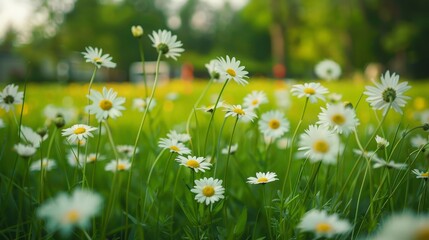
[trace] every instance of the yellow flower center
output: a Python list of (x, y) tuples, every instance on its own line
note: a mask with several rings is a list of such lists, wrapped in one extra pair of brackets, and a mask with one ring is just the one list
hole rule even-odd
[(193, 159), (191, 159), (187, 161), (186, 164), (188, 167), (192, 168), (196, 168), (200, 167), (200, 166), (199, 162)]
[(234, 70), (230, 68), (229, 67), (226, 71), (230, 76), (235, 77), (236, 75), (236, 74), (235, 70)]
[(100, 64), (102, 63), (102, 59), (99, 57), (95, 57), (93, 60), (95, 63)]
[(267, 183), (268, 181), (269, 180), (265, 177), (261, 177), (257, 179), (257, 182), (260, 183)]
[(202, 192), (204, 196), (209, 197), (213, 196), (215, 192), (214, 188), (211, 186), (205, 186), (202, 190)]
[(107, 111), (111, 109), (113, 105), (111, 101), (106, 99), (104, 99), (99, 102), (99, 107), (103, 110)]
[(421, 176), (421, 177), (425, 177), (428, 178), (429, 176), (429, 172), (424, 172), (426, 173), (422, 173)]
[(256, 105), (260, 102), (259, 101), (258, 99), (254, 99), (251, 103), (254, 107)]
[(88, 161), (91, 162), (97, 161), (96, 160), (96, 156), (90, 156), (89, 158), (88, 156)]
[(66, 213), (65, 218), (65, 222), (70, 223), (76, 223), (79, 219), (80, 215), (79, 214), (76, 210), (73, 209), (71, 210), (70, 211)]
[(169, 148), (171, 148), (169, 149), (175, 152), (179, 152), (180, 148), (179, 150), (179, 147), (178, 147), (174, 145), (169, 147)]
[(238, 108), (234, 108), (233, 111), (235, 113), (238, 115), (245, 115), (245, 113), (243, 109)]
[(280, 121), (276, 119), (271, 119), (268, 124), (271, 129), (278, 129), (280, 126)]
[(344, 124), (346, 119), (345, 119), (344, 115), (340, 114), (334, 114), (331, 118), (331, 119), (335, 124), (340, 125)]
[(47, 167), (48, 165), (48, 161), (42, 161), (42, 165), (41, 163), (42, 167)]
[(327, 233), (332, 231), (333, 229), (332, 230), (332, 225), (328, 223), (321, 222), (316, 225), (316, 232), (321, 233)]
[(312, 95), (316, 93), (316, 92), (314, 88), (307, 87), (309, 88), (305, 88), (304, 91), (304, 93), (307, 94)]
[(82, 134), (86, 132), (86, 129), (83, 127), (79, 127), (74, 130), (74, 134)]
[(122, 171), (126, 169), (126, 168), (125, 164), (121, 163), (118, 163), (117, 168), (117, 170)]
[(326, 141), (322, 140), (318, 140), (314, 142), (313, 147), (314, 151), (322, 153), (324, 153), (328, 152), (329, 148), (329, 144)]
[(415, 234), (414, 238), (411, 239), (415, 240), (425, 240), (429, 239), (429, 226), (427, 225), (425, 225), (418, 229), (416, 233)]

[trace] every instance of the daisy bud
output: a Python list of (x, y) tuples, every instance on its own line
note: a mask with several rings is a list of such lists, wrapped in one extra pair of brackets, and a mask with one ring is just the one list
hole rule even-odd
[(429, 123), (425, 123), (422, 127), (424, 131), (428, 131), (429, 129)]
[(55, 121), (53, 121), (57, 128), (61, 128), (64, 127), (65, 123), (65, 121), (63, 117), (62, 116), (58, 116), (53, 120)]
[(352, 103), (347, 101), (348, 102), (344, 102), (344, 107), (347, 108), (353, 109), (353, 104)]
[(136, 38), (140, 38), (143, 34), (144, 33), (143, 28), (139, 25), (135, 26), (132, 26), (131, 29), (132, 35)]
[(42, 138), (47, 134), (48, 130), (46, 127), (42, 127), (36, 130), (37, 134), (39, 134)]

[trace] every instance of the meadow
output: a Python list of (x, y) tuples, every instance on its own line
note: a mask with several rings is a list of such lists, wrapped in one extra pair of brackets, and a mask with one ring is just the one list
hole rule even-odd
[[(425, 239), (429, 236), (426, 198), (428, 172), (428, 108), (426, 90), (429, 83), (408, 81), (410, 88), (403, 91), (394, 84), (382, 91), (383, 108), (376, 109), (368, 104), (367, 86), (374, 86), (373, 82), (366, 80), (282, 80), (242, 78), (248, 80), (248, 84), (238, 81), (241, 68), (226, 68), (224, 82), (205, 79), (192, 81), (174, 80), (170, 83), (150, 86), (126, 83), (94, 83), (62, 85), (42, 85), (18, 83), (19, 91), (25, 91), (22, 104), (12, 104), (3, 91), (3, 106), (14, 106), (7, 111), (2, 111), (3, 126), (0, 130), (2, 145), (0, 159), (1, 186), (0, 235), (3, 239), (302, 239), (322, 238), (343, 239), (408, 239), (394, 231), (406, 232), (415, 239)], [(406, 231), (388, 224), (394, 216), (402, 218), (399, 225), (408, 226)], [(337, 126), (323, 123), (323, 115), (330, 117)], [(342, 110), (329, 116), (329, 106), (336, 106)], [(146, 104), (138, 104), (133, 100), (147, 97)], [(158, 47), (159, 59), (169, 53)], [(25, 151), (16, 146), (19, 142), (28, 147)], [(350, 126), (339, 131), (345, 122), (350, 120)], [(50, 159), (55, 163), (41, 162), (42, 158)], [(99, 63), (94, 59), (94, 75)], [(404, 103), (394, 102), (405, 96)], [(319, 94), (320, 86), (328, 91)], [(214, 104), (219, 107), (206, 107)], [(311, 83), (322, 85), (303, 85)]]

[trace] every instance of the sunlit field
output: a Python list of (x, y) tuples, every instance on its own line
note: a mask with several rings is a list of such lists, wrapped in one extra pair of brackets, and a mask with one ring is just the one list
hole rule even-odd
[[(429, 84), (402, 79), (398, 74), (387, 70), (371, 82), (365, 78), (339, 79), (341, 70), (338, 64), (330, 60), (324, 60), (315, 67), (316, 79), (280, 80), (252, 78), (245, 68), (246, 63), (225, 54), (211, 61), (206, 65), (210, 78), (191, 81), (175, 79), (167, 83), (159, 81), (159, 62), (164, 59), (175, 60), (186, 53), (177, 37), (166, 30), (160, 30), (148, 35), (158, 56), (153, 84), (93, 82), (100, 68), (115, 68), (116, 64), (110, 55), (97, 48), (86, 47), (81, 60), (94, 68), (92, 77), (85, 83), (39, 85), (22, 81), (3, 85), (0, 94), (0, 138), (1, 142), (0, 163), (0, 238), (5, 239), (315, 239), (429, 239), (429, 222), (427, 197), (429, 113), (427, 91)], [(131, 33), (142, 44), (143, 29), (133, 25)], [(140, 44), (141, 59), (144, 63), (144, 53)]]

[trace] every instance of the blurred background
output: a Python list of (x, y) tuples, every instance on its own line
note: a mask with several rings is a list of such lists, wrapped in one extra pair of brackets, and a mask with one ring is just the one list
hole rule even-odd
[(148, 37), (154, 30), (169, 29), (182, 41), (185, 52), (177, 61), (166, 60), (171, 78), (208, 79), (208, 74), (204, 65), (216, 57), (228, 55), (237, 57), (253, 77), (274, 78), (314, 79), (314, 65), (323, 59), (331, 59), (339, 63), (343, 71), (342, 78), (358, 78), (367, 79), (369, 74), (389, 69), (407, 78), (422, 80), (429, 78), (429, 1), (425, 0), (253, 0), (0, 0), (0, 83), (22, 80), (27, 74), (32, 82), (81, 82), (90, 80), (93, 66), (84, 62), (81, 52), (88, 46), (103, 48), (103, 53), (109, 53), (117, 64), (116, 69), (104, 70), (97, 76), (104, 81), (131, 81), (130, 67), (139, 60), (138, 41), (130, 34), (131, 25), (142, 25), (145, 33), (143, 40), (146, 59), (154, 62), (157, 54)]

